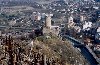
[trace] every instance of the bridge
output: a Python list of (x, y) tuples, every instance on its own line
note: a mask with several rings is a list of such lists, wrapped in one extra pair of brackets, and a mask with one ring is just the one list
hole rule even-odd
[(62, 36), (62, 37), (71, 41), (73, 46), (76, 47), (78, 47), (81, 51), (81, 53), (87, 60), (91, 65), (98, 65), (99, 64), (96, 58), (93, 54), (83, 43), (79, 41), (74, 38), (67, 35), (66, 35)]

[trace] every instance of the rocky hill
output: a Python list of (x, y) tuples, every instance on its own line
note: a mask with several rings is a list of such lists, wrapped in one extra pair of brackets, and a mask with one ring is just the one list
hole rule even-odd
[[(35, 39), (31, 40), (24, 40), (13, 38), (13, 40), (11, 44), (9, 39), (8, 41), (9, 41), (9, 44), (6, 42), (8, 45), (5, 44), (5, 42), (1, 45), (0, 46), (0, 64), (3, 65), (7, 65), (11, 62), (13, 62), (12, 65), (14, 64), (15, 65), (80, 65), (78, 64), (83, 65), (89, 65), (89, 63), (87, 61), (77, 49), (72, 46), (70, 41), (67, 40), (63, 41), (61, 39), (54, 35), (50, 33), (50, 34), (42, 36), (36, 37)], [(13, 60), (10, 60), (11, 59)]]
[(78, 64), (87, 65), (85, 64), (89, 65), (86, 59), (82, 56), (80, 52), (70, 44), (71, 42), (67, 40), (68, 41), (63, 41), (57, 37), (55, 36), (40, 36), (42, 37), (37, 37), (37, 38), (34, 42), (33, 47), (34, 45), (34, 50), (37, 46), (39, 51), (40, 49), (40, 52), (46, 55), (48, 59), (49, 58), (53, 58), (54, 60), (58, 60), (57, 59), (63, 63), (63, 65), (69, 64), (68, 65), (72, 64), (73, 65), (73, 64), (78, 65)]

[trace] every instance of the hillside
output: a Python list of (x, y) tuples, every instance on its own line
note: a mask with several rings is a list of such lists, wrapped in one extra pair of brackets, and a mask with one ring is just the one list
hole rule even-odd
[[(80, 65), (78, 64), (85, 65), (89, 65), (87, 61), (81, 54), (77, 49), (72, 46), (70, 41), (67, 40), (63, 41), (56, 36), (52, 34), (48, 34), (48, 35), (41, 36), (34, 38), (36, 39), (30, 40), (24, 40), (13, 38), (13, 41), (10, 45), (10, 43), (7, 45), (3, 45), (5, 44), (4, 42), (2, 46), (1, 44), (0, 47), (0, 64), (4, 65), (8, 65), (8, 63), (12, 62), (8, 60), (10, 60), (10, 58), (12, 58), (13, 64), (18, 65)], [(9, 55), (13, 55), (11, 56), (9, 58)], [(9, 51), (10, 49), (10, 53)]]
[(35, 40), (33, 45), (35, 50), (35, 47), (38, 47), (38, 50), (41, 50), (39, 51), (47, 56), (47, 58), (53, 58), (54, 60), (58, 60), (57, 59), (62, 62), (63, 65), (70, 64), (68, 65), (73, 64), (78, 65), (79, 64), (86, 65), (86, 64), (90, 65), (86, 62), (88, 61), (81, 55), (81, 53), (70, 44), (71, 42), (67, 40), (68, 41), (63, 41), (58, 38), (54, 36), (51, 36), (51, 39), (50, 37), (46, 38), (45, 36), (40, 36), (42, 37), (39, 37)]

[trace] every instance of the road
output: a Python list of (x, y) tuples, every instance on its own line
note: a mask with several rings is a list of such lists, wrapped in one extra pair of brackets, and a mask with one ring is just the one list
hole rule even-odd
[[(71, 41), (74, 47), (75, 47), (76, 44), (77, 46), (81, 51), (82, 55), (86, 58), (91, 65), (98, 65), (98, 62), (96, 60), (86, 47), (83, 45), (80, 46), (81, 43), (82, 45), (82, 43), (75, 39), (71, 37), (66, 35), (66, 36), (63, 37)], [(79, 43), (79, 47), (78, 45)]]

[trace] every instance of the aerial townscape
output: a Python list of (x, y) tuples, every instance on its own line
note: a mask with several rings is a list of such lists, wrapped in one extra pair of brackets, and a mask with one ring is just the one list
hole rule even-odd
[(0, 65), (100, 65), (100, 0), (0, 0)]

